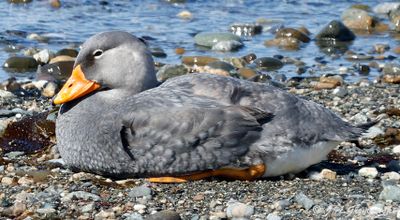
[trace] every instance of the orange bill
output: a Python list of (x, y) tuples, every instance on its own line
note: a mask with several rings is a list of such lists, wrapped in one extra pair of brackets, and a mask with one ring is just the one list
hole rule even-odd
[(88, 94), (100, 88), (100, 84), (90, 80), (87, 80), (80, 66), (81, 65), (77, 65), (74, 69), (71, 76), (64, 85), (57, 95), (53, 101), (54, 104), (62, 104), (73, 100)]

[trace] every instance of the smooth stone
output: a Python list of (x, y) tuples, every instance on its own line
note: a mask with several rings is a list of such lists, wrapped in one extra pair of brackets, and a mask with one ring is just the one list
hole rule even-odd
[(347, 60), (352, 61), (361, 61), (372, 60), (373, 58), (373, 56), (369, 55), (367, 55), (359, 53), (360, 54), (352, 53), (346, 53), (345, 57), (343, 57)]
[(183, 63), (189, 66), (193, 66), (195, 65), (200, 66), (204, 66), (208, 64), (209, 63), (214, 62), (219, 60), (216, 58), (205, 56), (183, 56), (182, 59), (182, 63)]
[(378, 170), (374, 167), (362, 167), (358, 172), (359, 175), (365, 177), (372, 179), (376, 178), (378, 175)]
[(363, 10), (368, 12), (372, 10), (371, 9), (368, 5), (362, 4), (353, 4), (355, 5), (351, 5), (350, 8), (353, 8)]
[(337, 175), (337, 173), (336, 172), (329, 169), (323, 169), (320, 174), (323, 179), (334, 180), (336, 179)]
[(316, 39), (319, 40), (332, 40), (347, 41), (351, 41), (355, 39), (356, 38), (355, 34), (340, 21), (338, 20), (333, 20), (327, 25), (316, 35)]
[(15, 57), (11, 57), (6, 60), (3, 65), (6, 69), (7, 70), (15, 71), (18, 72), (22, 72), (31, 70), (37, 68), (38, 64), (36, 60), (32, 57), (27, 57), (17, 56)]
[(400, 172), (400, 160), (391, 160), (387, 165), (387, 166), (391, 171)]
[(3, 90), (0, 90), (0, 98), (7, 99), (14, 98), (17, 96), (15, 95), (11, 92)]
[(55, 55), (55, 54), (47, 49), (44, 49), (33, 55), (33, 57), (37, 62), (42, 63), (48, 63)]
[(400, 145), (397, 145), (393, 147), (392, 152), (395, 154), (400, 154)]
[(220, 51), (225, 52), (234, 51), (242, 47), (243, 45), (244, 44), (238, 41), (233, 40), (229, 40), (227, 41), (220, 41), (217, 43), (213, 45), (211, 49), (215, 51)]
[(146, 205), (140, 204), (135, 204), (133, 207), (134, 210), (137, 211), (141, 211), (146, 209), (147, 208)]
[(291, 37), (287, 37), (283, 38), (277, 38), (270, 40), (266, 40), (264, 43), (265, 46), (276, 46), (283, 49), (288, 50), (299, 50), (301, 45), (301, 41), (295, 38)]
[(247, 63), (251, 63), (254, 62), (255, 58), (256, 60), (257, 58), (256, 54), (252, 53), (251, 53), (249, 54), (248, 54), (242, 57), (242, 59), (246, 61)]
[(396, 63), (386, 63), (383, 68), (383, 72), (384, 74), (395, 75), (400, 75), (400, 65)]
[(358, 65), (356, 65), (357, 71), (358, 69), (359, 74), (366, 75), (368, 75), (370, 71), (370, 67), (368, 65), (364, 65), (360, 64)]
[(238, 36), (231, 33), (217, 32), (204, 32), (196, 35), (195, 35), (194, 39), (196, 44), (199, 45), (207, 47), (212, 47), (219, 42), (224, 41), (234, 41), (241, 42), (241, 38)]
[(127, 213), (122, 215), (123, 219), (128, 220), (143, 220), (143, 218), (140, 214), (136, 213), (129, 214)]
[(40, 51), (39, 49), (35, 48), (28, 48), (23, 51), (24, 56), (32, 57), (32, 56)]
[(283, 63), (278, 59), (270, 57), (260, 57), (262, 58), (257, 58), (253, 63), (255, 64), (257, 68), (264, 69), (270, 71), (277, 70), (283, 67)]
[(26, 152), (18, 151), (11, 151), (13, 152), (6, 153), (4, 156), (10, 159), (15, 159), (19, 157), (24, 155), (25, 153)]
[(390, 11), (395, 10), (400, 8), (400, 2), (386, 2), (378, 4), (373, 8), (373, 12), (379, 14), (388, 14)]
[(249, 219), (254, 213), (254, 208), (253, 206), (242, 203), (235, 201), (229, 201), (228, 204), (226, 211), (226, 214), (228, 218), (230, 218), (235, 219), (233, 218), (242, 219)]
[(242, 58), (235, 57), (232, 57), (228, 58), (224, 58), (223, 60), (233, 65), (234, 67), (238, 68), (242, 68), (246, 66), (248, 64), (246, 60)]
[(380, 128), (376, 126), (374, 126), (370, 127), (367, 131), (367, 133), (364, 133), (363, 136), (364, 137), (373, 139), (374, 138), (380, 135), (384, 135), (385, 131)]
[(161, 67), (156, 74), (157, 80), (161, 82), (162, 82), (170, 78), (187, 74), (189, 71), (190, 70), (183, 65), (178, 65), (168, 64)]
[(178, 213), (174, 211), (167, 210), (163, 210), (163, 211), (158, 212), (150, 215), (145, 218), (145, 220), (180, 220), (182, 219)]
[(94, 220), (111, 220), (116, 219), (115, 214), (113, 211), (109, 211), (103, 210), (101, 211), (94, 216)]
[(290, 206), (290, 200), (287, 199), (284, 199), (274, 202), (273, 206), (275, 209), (279, 211), (284, 209)]
[(61, 1), (59, 0), (50, 0), (49, 2), (50, 6), (56, 9), (60, 8), (61, 6)]
[(95, 209), (95, 205), (94, 203), (90, 203), (86, 205), (85, 205), (80, 208), (81, 210), (81, 212), (86, 213), (91, 212)]
[(230, 26), (230, 28), (231, 32), (236, 35), (241, 36), (253, 36), (257, 34), (261, 34), (262, 32), (262, 26), (258, 24), (252, 24), (244, 23), (246, 24), (239, 23), (235, 23)]
[(18, 180), (16, 177), (3, 177), (1, 180), (1, 184), (9, 186), (12, 186), (17, 184)]
[(74, 49), (69, 48), (65, 48), (63, 49), (62, 49), (58, 51), (57, 50), (56, 56), (60, 56), (62, 55), (72, 57), (77, 57), (78, 53), (78, 51)]
[(142, 186), (135, 187), (131, 189), (128, 193), (129, 197), (134, 198), (142, 197), (146, 197), (151, 198), (152, 196), (152, 192), (151, 188), (150, 188), (145, 185), (140, 185)]
[(27, 39), (32, 40), (34, 40), (40, 42), (48, 42), (49, 40), (49, 38), (45, 36), (40, 35), (36, 33), (32, 33), (28, 35), (27, 38)]
[(91, 193), (90, 193), (83, 191), (77, 191), (69, 193), (67, 195), (63, 196), (62, 200), (67, 201), (72, 201), (74, 199), (93, 200), (91, 201), (100, 201), (101, 199), (98, 195)]
[(75, 57), (73, 57), (65, 55), (59, 55), (53, 58), (49, 61), (50, 64), (54, 63), (63, 62), (73, 62), (75, 61)]
[(19, 4), (24, 3), (29, 3), (33, 1), (31, 0), (8, 0), (9, 3)]
[(383, 189), (379, 196), (379, 199), (382, 200), (387, 200), (400, 202), (400, 187), (397, 185), (383, 185)]
[(395, 29), (398, 33), (400, 30), (400, 9), (395, 9), (397, 10), (393, 10), (389, 12), (389, 15), (390, 21), (394, 24), (395, 28)]
[(193, 14), (191, 12), (187, 10), (184, 10), (180, 12), (177, 14), (178, 17), (183, 19), (190, 20), (193, 18)]
[(167, 55), (162, 48), (154, 47), (156, 48), (150, 48), (150, 51), (151, 53), (154, 57), (163, 58), (167, 57)]
[(370, 31), (373, 30), (379, 31), (383, 31), (388, 29), (387, 25), (383, 24), (375, 17), (369, 14), (367, 11), (359, 9), (353, 8), (349, 8), (345, 10), (344, 10), (341, 16), (342, 20), (345, 25), (351, 29), (360, 30)]
[(57, 212), (54, 208), (40, 208), (35, 211), (38, 213), (44, 215), (46, 215), (46, 217), (49, 217)]
[(374, 51), (378, 53), (382, 54), (389, 50), (390, 50), (390, 46), (387, 44), (377, 43), (379, 44), (375, 44), (374, 47)]
[(297, 203), (307, 210), (310, 210), (314, 205), (314, 201), (305, 195), (305, 194), (301, 192), (297, 194), (296, 194), (295, 198), (294, 198)]
[(245, 68), (242, 68), (238, 69), (238, 71), (239, 75), (245, 79), (249, 79), (254, 77), (258, 75), (257, 71), (253, 70), (254, 69), (243, 67)]
[(273, 213), (269, 213), (267, 216), (266, 220), (280, 220), (283, 218), (278, 215)]
[(387, 172), (383, 174), (382, 179), (387, 180), (394, 180), (396, 181), (400, 180), (400, 174), (398, 172), (390, 171), (392, 172)]
[(222, 61), (217, 61), (209, 63), (206, 66), (210, 68), (217, 69), (219, 69), (229, 72), (235, 71), (235, 67), (232, 65), (226, 62)]
[(383, 213), (383, 211), (384, 205), (380, 203), (376, 204), (375, 204), (369, 207), (369, 211), (368, 213), (373, 216)]
[(310, 38), (304, 33), (303, 32), (293, 28), (282, 28), (276, 33), (275, 38), (286, 38), (291, 37), (289, 38), (294, 38), (302, 42), (306, 43), (310, 42)]
[(52, 82), (47, 82), (41, 91), (41, 95), (45, 97), (49, 97), (47, 98), (53, 97), (56, 93), (58, 87), (56, 83)]
[(347, 89), (343, 87), (336, 87), (332, 92), (332, 94), (336, 96), (341, 98), (345, 97), (348, 93)]

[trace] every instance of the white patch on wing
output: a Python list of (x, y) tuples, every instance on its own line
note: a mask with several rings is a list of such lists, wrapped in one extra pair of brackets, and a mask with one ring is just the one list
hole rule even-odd
[(308, 148), (300, 147), (293, 147), (291, 151), (281, 155), (272, 161), (263, 161), (267, 167), (266, 171), (263, 177), (267, 177), (278, 176), (283, 175), (289, 173), (297, 173), (302, 171), (312, 165), (320, 162), (325, 159), (329, 152), (333, 150), (340, 142), (333, 141), (329, 142), (319, 142), (315, 144)]

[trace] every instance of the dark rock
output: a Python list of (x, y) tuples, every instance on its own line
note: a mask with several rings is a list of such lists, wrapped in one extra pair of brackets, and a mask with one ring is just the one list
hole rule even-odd
[(357, 71), (358, 69), (359, 74), (368, 75), (370, 71), (370, 67), (367, 65), (358, 64), (357, 66), (356, 64)]
[(283, 67), (283, 63), (279, 60), (271, 57), (262, 57), (255, 60), (254, 59), (254, 64), (255, 64), (257, 68), (264, 69), (270, 71), (276, 70), (281, 68)]
[(257, 60), (257, 58), (256, 54), (252, 53), (249, 54), (242, 57), (242, 59), (243, 59), (248, 63), (252, 63), (256, 58)]
[(172, 65), (166, 64), (168, 65), (165, 65), (159, 69), (156, 75), (158, 81), (162, 82), (170, 78), (178, 76), (187, 74), (190, 71), (183, 65)]
[(310, 38), (304, 33), (303, 32), (293, 28), (282, 28), (276, 33), (275, 38), (288, 38), (286, 37), (294, 38), (302, 42), (307, 43), (310, 41)]
[(214, 61), (216, 62), (211, 62), (206, 65), (207, 66), (213, 69), (220, 69), (225, 71), (230, 72), (235, 70), (235, 67), (232, 65), (226, 62), (222, 61)]
[(9, 3), (13, 3), (17, 4), (24, 3), (29, 3), (33, 1), (31, 0), (8, 0)]
[(154, 57), (163, 58), (167, 57), (167, 55), (162, 48), (154, 47), (156, 48), (150, 48), (150, 51), (151, 53)]
[(0, 89), (12, 92), (17, 92), (21, 90), (21, 84), (18, 82), (17, 82), (16, 78), (12, 77), (0, 83)]
[(7, 71), (14, 72), (22, 72), (31, 71), (37, 68), (38, 64), (36, 60), (33, 57), (29, 57), (17, 56), (15, 57), (11, 57), (7, 59), (3, 65)]
[(147, 220), (181, 220), (181, 218), (179, 214), (177, 212), (168, 210), (164, 210), (150, 215), (146, 218), (144, 219)]
[(58, 51), (57, 50), (56, 56), (64, 55), (72, 57), (77, 57), (78, 53), (78, 51), (74, 49), (67, 48), (63, 48), (65, 49), (62, 49)]
[(204, 66), (211, 62), (214, 62), (219, 60), (216, 58), (205, 56), (183, 56), (182, 59), (182, 63), (183, 63), (189, 66), (197, 65), (200, 66)]
[(332, 40), (347, 41), (351, 41), (355, 39), (355, 36), (353, 32), (345, 26), (342, 22), (337, 20), (333, 20), (327, 25), (316, 35), (316, 39), (319, 40)]

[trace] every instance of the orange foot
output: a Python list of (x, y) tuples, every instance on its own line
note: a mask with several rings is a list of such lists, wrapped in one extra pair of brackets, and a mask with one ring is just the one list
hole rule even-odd
[(223, 177), (228, 179), (239, 180), (245, 180), (249, 181), (254, 180), (260, 177), (266, 172), (266, 167), (263, 163), (258, 165), (254, 165), (244, 169), (234, 168), (220, 168), (222, 169), (204, 171), (197, 173), (182, 176), (174, 177), (158, 177), (148, 178), (147, 180), (154, 183), (181, 183), (189, 181), (193, 181), (207, 178), (212, 177)]

